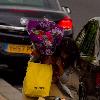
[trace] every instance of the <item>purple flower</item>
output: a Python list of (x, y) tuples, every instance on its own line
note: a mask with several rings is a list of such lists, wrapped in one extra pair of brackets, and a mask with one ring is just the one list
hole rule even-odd
[(55, 22), (43, 19), (44, 20), (29, 20), (27, 27), (27, 30), (29, 34), (31, 40), (35, 45), (35, 47), (39, 50), (41, 54), (48, 55), (52, 55), (54, 52), (56, 48), (56, 46), (58, 46), (61, 42), (62, 38), (64, 34), (63, 28), (59, 27)]

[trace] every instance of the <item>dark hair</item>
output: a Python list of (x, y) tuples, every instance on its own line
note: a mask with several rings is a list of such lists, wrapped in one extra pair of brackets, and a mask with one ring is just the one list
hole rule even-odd
[[(70, 66), (74, 66), (75, 61), (78, 61), (79, 57), (80, 59), (80, 54), (77, 46), (74, 40), (70, 38), (66, 38), (68, 37), (64, 38), (63, 37), (61, 44), (57, 47), (55, 52), (54, 55), (56, 57), (61, 57), (62, 61), (63, 60), (65, 68), (64, 66), (65, 70), (67, 66), (67, 68)], [(62, 52), (63, 54), (63, 55), (67, 55), (67, 56), (64, 60), (62, 57)]]

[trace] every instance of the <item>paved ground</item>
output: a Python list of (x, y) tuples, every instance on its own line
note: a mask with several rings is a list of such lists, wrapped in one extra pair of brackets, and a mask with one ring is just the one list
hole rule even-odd
[(0, 100), (22, 100), (22, 96), (21, 92), (20, 92), (9, 84), (5, 81), (2, 79), (0, 79)]
[[(36, 100), (38, 99), (30, 98), (29, 98), (22, 94), (21, 91), (20, 91), (11, 85), (7, 83), (7, 82), (2, 79), (0, 79), (0, 100)], [(55, 84), (52, 84), (50, 94), (52, 96), (56, 95), (54, 96), (58, 96), (63, 97), (68, 99), (66, 100), (77, 100), (79, 99), (74, 99), (76, 98), (72, 99), (68, 97), (65, 97), (58, 88)], [(43, 98), (39, 98), (39, 100), (45, 100)], [(76, 94), (74, 93), (76, 92), (72, 91), (73, 94)]]

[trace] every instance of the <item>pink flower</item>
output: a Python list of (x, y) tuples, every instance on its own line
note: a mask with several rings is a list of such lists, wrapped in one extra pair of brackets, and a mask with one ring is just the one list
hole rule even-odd
[(46, 32), (46, 37), (47, 35), (48, 40), (52, 42), (53, 40), (53, 36), (52, 38), (51, 32)]

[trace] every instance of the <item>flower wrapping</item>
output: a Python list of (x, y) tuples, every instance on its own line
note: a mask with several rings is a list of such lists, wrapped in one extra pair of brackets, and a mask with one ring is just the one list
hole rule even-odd
[(64, 33), (64, 32), (63, 28), (62, 28), (55, 23), (55, 22), (47, 20), (48, 19), (44, 19), (42, 20), (29, 20), (27, 26), (27, 30), (29, 34), (29, 36), (31, 40), (34, 44), (36, 49), (42, 54), (47, 55), (52, 55), (54, 52), (57, 46), (61, 43)]

